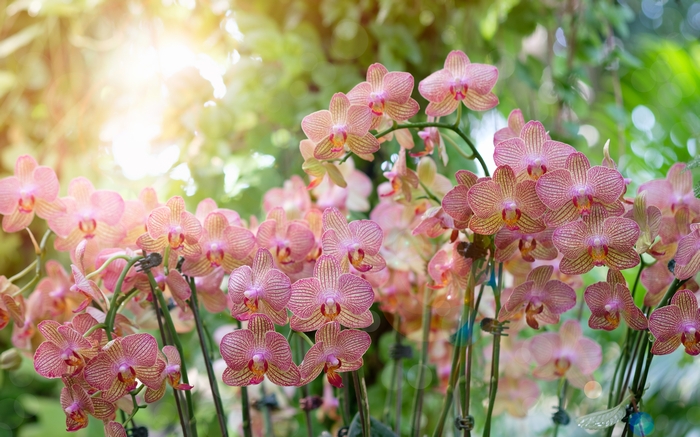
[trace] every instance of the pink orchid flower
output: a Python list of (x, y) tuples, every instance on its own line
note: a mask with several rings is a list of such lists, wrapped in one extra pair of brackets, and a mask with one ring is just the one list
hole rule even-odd
[(252, 267), (242, 266), (231, 273), (228, 285), (229, 296), (232, 302), (231, 315), (239, 320), (247, 320), (254, 314), (258, 313), (267, 315), (276, 325), (285, 325), (287, 321), (286, 307), (291, 295), (291, 286), (290, 279), (282, 272), (274, 268), (273, 257), (267, 249), (261, 248), (257, 251)]
[(259, 225), (257, 232), (257, 241), (259, 246), (267, 249), (273, 254), (277, 267), (286, 273), (299, 273), (303, 268), (303, 263), (314, 246), (314, 235), (305, 222), (298, 220), (288, 221), (285, 212), (282, 208), (278, 207), (271, 210), (267, 215), (267, 219)]
[(593, 205), (600, 205), (608, 209), (611, 215), (618, 216), (624, 214), (624, 208), (618, 199), (625, 190), (624, 177), (616, 170), (601, 166), (591, 167), (588, 159), (582, 152), (576, 152), (569, 155), (565, 164), (565, 168), (549, 171), (538, 179), (536, 189), (538, 195), (544, 204), (550, 209), (545, 216), (545, 222), (550, 226), (555, 227), (573, 221), (582, 216), (589, 214)]
[(467, 227), (473, 215), (469, 202), (468, 197), (469, 190), (479, 181), (479, 177), (475, 174), (466, 170), (458, 170), (455, 175), (458, 184), (445, 195), (442, 201), (442, 206), (445, 212), (457, 222), (463, 224)]
[(369, 334), (363, 331), (353, 330), (341, 330), (340, 324), (336, 322), (331, 322), (322, 326), (316, 333), (316, 344), (308, 350), (300, 367), (302, 385), (307, 384), (312, 381), (323, 371), (331, 385), (338, 388), (343, 388), (342, 378), (339, 373), (357, 370), (363, 365), (362, 357), (370, 346), (371, 342)]
[(467, 108), (476, 111), (485, 111), (494, 107), (498, 104), (498, 99), (491, 91), (498, 78), (498, 69), (494, 66), (482, 64), (472, 64), (466, 54), (460, 51), (451, 51), (446, 58), (443, 69), (433, 73), (419, 83), (419, 93), (430, 102), (426, 110), (427, 115), (437, 117), (448, 115), (455, 111), (461, 100)]
[(530, 234), (517, 231), (512, 231), (506, 228), (502, 228), (495, 236), (495, 242), (496, 250), (495, 257), (497, 261), (506, 262), (515, 256), (516, 252), (520, 254), (522, 259), (528, 262), (533, 262), (536, 260), (552, 260), (557, 258), (558, 252), (552, 241), (553, 229), (547, 229), (541, 232)]
[(478, 182), (469, 189), (468, 196), (469, 205), (474, 213), (469, 225), (470, 229), (476, 233), (484, 235), (492, 235), (504, 227), (511, 230), (519, 230), (524, 233), (535, 233), (543, 231), (545, 227), (544, 223), (539, 219), (547, 210), (535, 191), (535, 182), (531, 180), (517, 182), (515, 174), (508, 165), (499, 167), (494, 171), (493, 179)]
[(245, 263), (255, 244), (255, 237), (252, 232), (242, 227), (230, 225), (226, 217), (222, 213), (214, 212), (208, 215), (204, 221), (202, 237), (199, 242), (201, 253), (197, 256), (186, 256), (181, 272), (189, 276), (205, 276), (211, 273), (217, 268), (221, 267), (228, 274), (234, 269)]
[(206, 198), (198, 203), (195, 213), (195, 217), (202, 223), (211, 212), (218, 212), (225, 216), (229, 225), (234, 226), (245, 227), (238, 213), (233, 210), (225, 208), (220, 208), (214, 200), (210, 198)]
[(674, 273), (677, 279), (682, 280), (694, 277), (700, 270), (700, 222), (690, 225), (691, 232), (679, 240), (677, 251), (675, 257), (676, 264), (674, 269)]
[(212, 314), (216, 314), (227, 309), (228, 300), (227, 295), (221, 289), (224, 273), (223, 269), (216, 269), (215, 271), (205, 276), (195, 278), (195, 284), (199, 299), (206, 310)]
[(397, 122), (402, 122), (407, 120), (417, 113), (420, 108), (419, 104), (410, 97), (414, 86), (414, 79), (410, 73), (400, 72), (389, 72), (381, 63), (374, 63), (367, 70), (367, 81), (357, 85), (348, 93), (347, 97), (352, 105), (364, 105), (370, 108), (372, 116), (372, 128), (376, 128), (384, 115)]
[(445, 212), (443, 207), (437, 206), (427, 209), (422, 215), (419, 223), (412, 231), (413, 236), (424, 235), (430, 238), (436, 238), (442, 235), (448, 230), (452, 231), (452, 239), (456, 239), (456, 231), (464, 229), (468, 227), (468, 222), (461, 222), (456, 220)]
[(148, 232), (137, 239), (138, 246), (148, 252), (163, 252), (167, 246), (177, 255), (194, 256), (202, 252), (198, 242), (202, 234), (202, 226), (195, 216), (186, 210), (184, 199), (179, 196), (174, 196), (168, 200), (165, 206), (154, 209), (149, 215), (147, 224)]
[(642, 184), (638, 189), (638, 193), (647, 191), (647, 201), (649, 205), (653, 205), (657, 207), (666, 215), (672, 215), (681, 209), (686, 208), (696, 215), (700, 214), (700, 199), (696, 198), (693, 191), (693, 182), (692, 173), (686, 169), (686, 164), (682, 163), (675, 163), (669, 170), (666, 179), (653, 180)]
[(473, 260), (466, 258), (457, 252), (457, 241), (453, 244), (450, 244), (448, 248), (439, 250), (432, 258), (428, 264), (428, 273), (434, 284), (428, 287), (435, 289), (445, 289), (447, 300), (457, 299), (465, 288), (467, 284), (467, 280)]
[(401, 148), (398, 157), (391, 170), (392, 171), (384, 172), (384, 176), (390, 181), (391, 191), (379, 193), (381, 197), (389, 197), (401, 193), (406, 201), (410, 202), (412, 197), (411, 194), (412, 189), (416, 189), (419, 184), (419, 180), (415, 171), (407, 167), (406, 160), (406, 152), (404, 148)]
[(76, 265), (71, 265), (74, 280), (74, 284), (70, 288), (70, 292), (79, 293), (83, 295), (84, 299), (80, 305), (72, 312), (77, 313), (84, 311), (94, 300), (100, 302), (105, 298), (102, 292), (95, 282), (90, 279), (87, 279), (84, 273)]
[(587, 287), (584, 294), (584, 298), (592, 313), (589, 319), (589, 326), (594, 329), (600, 329), (611, 331), (619, 327), (620, 317), (624, 318), (630, 328), (637, 330), (647, 330), (647, 320), (642, 312), (635, 304), (629, 289), (627, 288), (625, 279), (620, 272), (612, 269), (608, 271), (606, 282), (598, 282)]
[(292, 285), (292, 293), (288, 306), (293, 315), (291, 322), (291, 328), (297, 331), (308, 332), (318, 329), (326, 323), (337, 320), (344, 326), (352, 328), (361, 328), (369, 326), (373, 321), (372, 315), (369, 309), (374, 300), (374, 293), (372, 287), (366, 280), (354, 275), (342, 272), (339, 262), (333, 256), (325, 254), (319, 257), (314, 268), (314, 277), (301, 279)]
[(564, 257), (560, 263), (560, 272), (569, 275), (579, 275), (587, 272), (597, 266), (606, 266), (615, 270), (623, 270), (634, 267), (641, 261), (633, 246), (637, 240), (639, 233), (639, 227), (634, 221), (620, 217), (609, 217), (602, 207), (597, 204), (583, 220), (569, 223), (555, 230), (553, 237), (554, 244)]
[[(182, 314), (191, 311), (186, 301), (191, 298), (191, 289), (188, 280), (184, 278), (182, 274), (173, 268), (172, 270), (169, 270), (168, 274), (165, 278), (165, 283), (167, 284), (167, 288), (176, 304), (180, 309)], [(150, 290), (150, 283), (149, 288)]]
[(116, 408), (114, 404), (106, 402), (99, 397), (92, 398), (81, 385), (66, 378), (67, 385), (61, 389), (60, 402), (66, 416), (66, 431), (73, 432), (88, 427), (89, 414), (100, 420), (113, 418)]
[(669, 270), (667, 261), (659, 261), (641, 271), (641, 283), (647, 291), (644, 300), (644, 306), (650, 307), (654, 307), (659, 304), (668, 288), (675, 278), (674, 274)]
[(532, 338), (530, 342), (530, 350), (538, 365), (534, 372), (536, 378), (550, 381), (565, 377), (574, 387), (583, 388), (586, 383), (593, 379), (591, 375), (600, 365), (602, 361), (602, 350), (600, 345), (591, 339), (583, 337), (580, 323), (575, 320), (567, 320), (561, 326), (558, 332), (549, 332), (540, 334)]
[(53, 169), (45, 166), (39, 166), (34, 158), (28, 155), (22, 155), (16, 160), (14, 175), (0, 180), (0, 214), (4, 215), (2, 222), (2, 229), (8, 233), (20, 231), (30, 225), (34, 217), (35, 212), (40, 217), (44, 219), (50, 219), (61, 210), (61, 206), (57, 199), (59, 188), (59, 182)]
[(105, 422), (104, 427), (104, 431), (105, 437), (128, 437), (127, 433), (122, 424), (112, 421), (108, 421), (110, 422)]
[(335, 257), (343, 268), (344, 272), (351, 264), (359, 273), (381, 271), (386, 265), (384, 258), (379, 253), (383, 240), (383, 232), (379, 225), (371, 220), (357, 220), (348, 224), (347, 219), (336, 208), (327, 208), (323, 214), (323, 234), (322, 239), (323, 253)]
[(263, 208), (265, 213), (269, 213), (274, 208), (280, 206), (284, 209), (286, 214), (289, 219), (300, 219), (311, 208), (312, 204), (310, 196), (303, 179), (297, 175), (293, 175), (289, 180), (284, 181), (282, 188), (273, 188), (267, 191), (263, 198)]
[(125, 200), (124, 212), (120, 224), (125, 231), (125, 238), (119, 243), (119, 247), (136, 248), (138, 239), (141, 235), (147, 232), (147, 226), (148, 218), (151, 212), (162, 205), (158, 200), (157, 194), (153, 188), (147, 187), (140, 192), (137, 200)]
[(279, 386), (297, 386), (300, 379), (300, 371), (292, 361), (291, 349), (286, 339), (282, 334), (275, 332), (273, 322), (266, 316), (262, 314), (253, 314), (248, 321), (248, 329), (240, 329), (229, 333), (224, 336), (220, 346), (221, 354), (226, 363), (227, 367), (223, 374), (223, 383), (232, 386), (243, 386), (261, 384), (266, 374), (270, 381)]
[(166, 382), (176, 390), (191, 390), (193, 386), (181, 382), (182, 375), (180, 370), (181, 368), (181, 358), (176, 347), (168, 345), (163, 347), (163, 356), (158, 358), (162, 363), (164, 370), (160, 377), (162, 382), (158, 390), (154, 390), (148, 387), (144, 398), (147, 403), (152, 403), (162, 398), (165, 393), (167, 387)]
[(48, 260), (45, 265), (46, 277), (42, 278), (38, 284), (35, 291), (41, 294), (45, 307), (49, 311), (47, 316), (54, 317), (64, 314), (66, 309), (69, 305), (69, 301), (74, 301), (83, 296), (70, 290), (73, 283), (62, 265), (58, 262), (54, 260)]
[(0, 276), (0, 331), (8, 325), (10, 320), (13, 320), (18, 327), (23, 327), (25, 322), (25, 311), (23, 298), (20, 293), (15, 297), (12, 296), (19, 291), (19, 288), (13, 284), (4, 276)]
[(524, 377), (516, 378), (506, 375), (499, 382), (499, 389), (496, 395), (493, 414), (500, 414), (506, 411), (511, 417), (521, 418), (525, 418), (530, 410), (538, 401), (541, 393), (539, 387), (536, 382)]
[(125, 237), (125, 231), (120, 223), (124, 209), (124, 202), (121, 196), (114, 191), (96, 190), (90, 181), (82, 177), (71, 180), (68, 190), (68, 197), (60, 199), (66, 208), (65, 212), (59, 213), (48, 219), (49, 227), (60, 237), (55, 240), (55, 248), (60, 251), (73, 251), (82, 240), (95, 241), (99, 247), (113, 247)]
[(672, 353), (682, 344), (687, 354), (694, 356), (700, 354), (700, 311), (697, 298), (690, 290), (680, 290), (672, 297), (669, 305), (656, 309), (649, 318), (649, 329), (656, 339), (652, 347), (651, 352), (656, 355), (663, 355)]
[(59, 378), (65, 374), (75, 376), (82, 372), (88, 361), (95, 357), (97, 353), (92, 344), (73, 328), (51, 320), (45, 320), (38, 324), (38, 329), (46, 340), (37, 348), (34, 358), (34, 366), (37, 373), (49, 379)]
[[(422, 157), (432, 155), (432, 154), (436, 147), (443, 165), (447, 165), (448, 161), (448, 157), (443, 137), (441, 135), (437, 127), (428, 127), (418, 131), (418, 136), (423, 140), (425, 147), (424, 151), (410, 153), (410, 156), (415, 157)], [(428, 116), (426, 121), (431, 122), (436, 121), (436, 117)]]
[(655, 242), (660, 230), (662, 221), (662, 214), (658, 207), (652, 205), (647, 206), (646, 198), (647, 192), (640, 192), (634, 200), (633, 208), (625, 214), (625, 217), (633, 219), (638, 225), (640, 229), (640, 235), (636, 244), (636, 250), (640, 255), (648, 251), (652, 253), (651, 247)]
[(528, 275), (526, 281), (515, 288), (507, 301), (500, 311), (498, 319), (502, 322), (511, 318), (517, 313), (524, 312), (527, 324), (534, 329), (539, 329), (541, 324), (555, 324), (559, 322), (559, 316), (575, 306), (576, 300), (576, 293), (570, 286), (556, 279), (550, 279), (554, 270), (553, 266), (545, 265), (533, 269)]
[(158, 345), (154, 337), (149, 334), (143, 333), (117, 338), (104, 346), (97, 356), (88, 363), (84, 370), (85, 380), (92, 386), (102, 391), (103, 399), (108, 402), (113, 402), (136, 388), (138, 384), (137, 379), (151, 389), (158, 389), (161, 383), (160, 377), (164, 369), (163, 363), (157, 359), (158, 355)]
[(494, 146), (496, 146), (503, 141), (512, 138), (519, 138), (522, 130), (525, 124), (524, 118), (521, 109), (515, 109), (510, 112), (507, 121), (507, 126), (497, 131), (494, 135)]
[(336, 166), (348, 185), (345, 188), (338, 186), (329, 178), (322, 178), (322, 181), (313, 189), (312, 193), (316, 199), (316, 206), (322, 210), (330, 207), (334, 207), (345, 213), (349, 211), (365, 212), (370, 210), (370, 205), (368, 199), (373, 190), (373, 185), (371, 179), (364, 173), (356, 169), (354, 162), (351, 156), (347, 161)]
[(302, 129), (309, 139), (316, 144), (314, 155), (317, 159), (324, 160), (340, 158), (345, 151), (351, 151), (363, 159), (372, 161), (373, 155), (380, 147), (379, 141), (369, 131), (372, 121), (372, 114), (370, 108), (366, 105), (352, 104), (346, 95), (342, 93), (335, 93), (331, 100), (329, 110), (318, 111), (304, 117), (301, 124)]

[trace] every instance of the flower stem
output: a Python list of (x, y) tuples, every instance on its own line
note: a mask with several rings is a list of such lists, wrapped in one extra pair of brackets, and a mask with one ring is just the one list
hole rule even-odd
[(38, 262), (38, 259), (36, 259), (31, 263), (24, 269), (20, 272), (13, 276), (8, 279), (9, 282), (13, 283), (18, 280), (20, 279), (33, 270), (36, 266)]
[(412, 437), (418, 437), (420, 433), (420, 426), (423, 402), (424, 388), (425, 372), (427, 367), (428, 355), (428, 348), (431, 320), (431, 305), (430, 288), (425, 286), (423, 298), (422, 328), (421, 347), (421, 354), (419, 362), (417, 381), (417, 389), (413, 412), (413, 420), (411, 434)]
[(247, 387), (243, 386), (241, 389), (242, 413), (242, 417), (243, 419), (242, 424), (244, 433), (244, 437), (252, 437), (251, 421), (250, 414), (250, 408), (247, 390)]
[[(486, 422), (483, 435), (485, 437), (490, 437), (491, 429), (492, 416), (498, 387), (499, 375), (499, 365), (501, 332), (494, 332), (492, 355), (491, 372), (489, 395), (489, 402), (487, 411)], [(502, 263), (499, 263), (498, 276), (498, 281), (494, 294), (496, 307), (495, 312), (496, 316), (499, 312), (501, 306), (500, 301), (500, 297), (502, 285), (503, 269)]]
[(106, 329), (105, 329), (108, 340), (112, 341), (113, 327), (118, 307), (117, 300), (122, 290), (122, 286), (128, 272), (134, 264), (143, 258), (142, 256), (135, 256), (127, 260), (127, 263), (120, 274), (116, 283), (108, 311), (105, 320)]
[(419, 183), (425, 192), (427, 197), (432, 200), (435, 201), (440, 206), (441, 202), (439, 198), (421, 181), (419, 179)]
[(364, 372), (362, 366), (357, 370), (352, 372), (356, 392), (356, 396), (359, 402), (359, 410), (363, 436), (366, 437), (371, 437), (371, 425), (369, 403), (366, 386), (364, 378)]
[(190, 306), (193, 313), (202, 352), (208, 377), (210, 388), (211, 388), (220, 430), (223, 437), (228, 437), (228, 431), (226, 425), (226, 418), (221, 401), (221, 398), (217, 382), (212, 365), (212, 358), (209, 354), (205, 342), (206, 336), (204, 332), (200, 314), (196, 287), (194, 278), (190, 278), (189, 283), (191, 291)]
[[(313, 429), (310, 410), (304, 408), (307, 431), (308, 437), (313, 437)], [(301, 357), (304, 357), (305, 353), (305, 349), (304, 344), (303, 337), (309, 338), (305, 334), (299, 333), (303, 335), (298, 336), (297, 342)], [(303, 397), (308, 398), (309, 394), (308, 385), (306, 384), (301, 387)]]
[(98, 275), (103, 271), (114, 261), (118, 259), (122, 259), (128, 261), (131, 259), (128, 255), (122, 254), (118, 254), (111, 257), (104, 262), (99, 268), (85, 276), (86, 279), (90, 279)]

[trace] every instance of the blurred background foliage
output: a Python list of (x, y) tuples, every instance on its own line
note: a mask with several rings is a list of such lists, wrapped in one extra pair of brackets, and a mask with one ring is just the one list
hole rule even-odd
[[(488, 113), (463, 115), (482, 154), (491, 156), (493, 132), (503, 126), (510, 110), (521, 107), (526, 119), (542, 120), (554, 138), (570, 143), (599, 163), (605, 141), (611, 139), (611, 153), (633, 185), (663, 176), (670, 165), (696, 157), (700, 132), (700, 42), (700, 2), (689, 0), (468, 0), (13, 0), (1, 0), (0, 11), (0, 176), (11, 174), (17, 155), (29, 153), (57, 170), (64, 194), (70, 178), (85, 175), (99, 188), (115, 189), (133, 199), (144, 186), (156, 187), (161, 200), (182, 193), (191, 207), (208, 196), (246, 216), (260, 215), (263, 194), (293, 174), (301, 174), (300, 121), (307, 113), (326, 108), (333, 92), (346, 92), (363, 79), (367, 66), (379, 61), (392, 70), (410, 71), (418, 81), (439, 68), (450, 49), (464, 50), (474, 62), (496, 64), (501, 74), (495, 90), (501, 105)], [(35, 378), (27, 359), (20, 371), (0, 376), (0, 435), (58, 435), (63, 423), (55, 384)], [(658, 360), (652, 368), (653, 394), (648, 404), (661, 435), (700, 436), (700, 368), (675, 354)], [(388, 334), (368, 353), (368, 375), (374, 416), (381, 417), (389, 379)], [(498, 433), (526, 428), (539, 435), (551, 434), (550, 407), (555, 404), (556, 387), (550, 387), (527, 419), (499, 421)], [(0, 233), (0, 272), (7, 275), (20, 270), (33, 256), (26, 236)], [(165, 400), (141, 419), (152, 429), (173, 429), (175, 408)], [(381, 173), (399, 146), (385, 143), (377, 160), (357, 165), (378, 183), (383, 181)], [(216, 435), (213, 406), (202, 400), (200, 426), (204, 435)], [(442, 398), (435, 390), (427, 399), (423, 419), (432, 423)], [(304, 429), (294, 420), (279, 422), (279, 435), (303, 435)], [(473, 163), (454, 155), (444, 173), (450, 175), (460, 168), (474, 169)], [(585, 412), (601, 406), (578, 393), (571, 400)], [(605, 335), (606, 360), (618, 353), (615, 334)], [(408, 383), (404, 392), (404, 418), (409, 416), (413, 390)], [(572, 425), (561, 430), (559, 435), (586, 435)], [(0, 350), (9, 346), (9, 329), (0, 333)], [(215, 327), (231, 321), (222, 314), (208, 321)], [(235, 411), (236, 391), (223, 393)], [(201, 360), (194, 342), (190, 341), (193, 361)], [(289, 416), (284, 408), (275, 414), (282, 419)], [(415, 90), (413, 97), (426, 104)], [(311, 390), (321, 394), (321, 384)], [(408, 379), (412, 363), (406, 363)]]

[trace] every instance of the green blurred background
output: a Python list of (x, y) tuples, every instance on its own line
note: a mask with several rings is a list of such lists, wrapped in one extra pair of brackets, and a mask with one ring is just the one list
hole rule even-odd
[[(369, 64), (381, 62), (391, 70), (410, 71), (419, 80), (440, 68), (448, 51), (460, 48), (475, 62), (497, 64), (501, 75), (495, 89), (501, 105), (486, 113), (465, 115), (472, 136), (485, 155), (491, 155), (493, 134), (513, 108), (522, 108), (525, 118), (542, 120), (554, 138), (570, 143), (599, 163), (605, 141), (611, 139), (611, 153), (633, 185), (663, 176), (670, 165), (696, 157), (700, 132), (700, 1), (495, 0), (252, 0), (1, 0), (0, 9), (0, 176), (11, 174), (17, 156), (28, 153), (57, 170), (64, 194), (70, 178), (85, 175), (99, 188), (116, 189), (131, 199), (145, 186), (155, 186), (162, 201), (175, 194), (184, 195), (190, 207), (209, 196), (244, 216), (260, 215), (263, 194), (293, 174), (301, 174), (300, 121), (306, 114), (326, 107), (333, 92), (346, 92), (363, 79)], [(18, 373), (0, 372), (0, 436), (59, 436), (64, 426), (56, 384), (36, 377), (27, 359)], [(700, 364), (676, 354), (654, 362), (649, 410), (656, 417), (658, 435), (700, 437)], [(550, 387), (528, 419), (499, 421), (498, 434), (526, 427), (538, 435), (549, 435), (556, 387)], [(379, 417), (387, 390), (389, 336), (384, 335), (369, 360), (370, 394)], [(7, 235), (0, 232), (0, 273), (9, 275), (22, 269), (33, 257), (26, 234)], [(153, 431), (176, 425), (175, 408), (165, 400), (142, 418)], [(379, 184), (383, 165), (399, 147), (392, 143), (383, 146), (376, 161), (357, 165)], [(202, 401), (200, 425), (207, 435), (217, 435), (213, 406)], [(459, 168), (475, 169), (472, 163), (454, 154), (444, 174), (451, 175)], [(426, 421), (438, 410), (442, 398), (436, 391), (426, 398)], [(279, 433), (303, 435), (304, 429), (292, 420)], [(412, 388), (408, 384), (404, 396), (405, 419), (410, 413)], [(10, 329), (0, 332), (0, 351), (10, 346)], [(588, 435), (571, 424), (558, 435)], [(210, 321), (214, 326), (230, 322), (230, 317), (221, 314)], [(573, 399), (590, 410), (593, 402), (578, 394)], [(618, 340), (618, 333), (600, 335), (604, 342)], [(617, 353), (616, 345), (603, 345), (607, 355)], [(81, 435), (100, 434), (99, 425)], [(223, 394), (231, 400), (238, 395), (232, 391)], [(415, 90), (413, 97), (426, 104)], [(202, 360), (194, 351), (191, 360)]]

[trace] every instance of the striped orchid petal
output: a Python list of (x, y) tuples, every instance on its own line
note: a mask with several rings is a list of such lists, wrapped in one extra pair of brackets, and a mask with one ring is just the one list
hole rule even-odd
[(677, 279), (682, 280), (694, 277), (700, 270), (700, 224), (694, 224), (690, 226), (691, 232), (679, 240), (676, 256), (675, 255), (676, 265), (674, 272)]
[(348, 223), (344, 215), (335, 208), (327, 208), (323, 214), (323, 234), (322, 239), (323, 253), (334, 257), (340, 264), (343, 271), (348, 271), (350, 265), (360, 272), (376, 272), (384, 268), (385, 262), (379, 253), (384, 237), (383, 231), (378, 224), (370, 220), (359, 220)]
[(649, 318), (649, 329), (656, 339), (652, 347), (652, 353), (658, 355), (668, 354), (676, 350), (679, 346), (683, 345), (687, 354), (694, 356), (700, 354), (700, 310), (696, 296), (689, 290), (680, 290), (672, 297), (669, 305), (655, 310)]
[(589, 326), (594, 329), (601, 329), (609, 331), (616, 329), (619, 325), (620, 319), (623, 318), (632, 329), (645, 330), (648, 326), (646, 318), (642, 312), (635, 304), (623, 276), (617, 270), (609, 270), (606, 282), (600, 282), (590, 285), (584, 293), (584, 298), (592, 313), (589, 319)]

